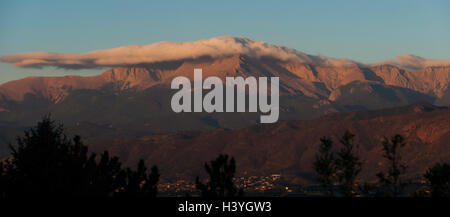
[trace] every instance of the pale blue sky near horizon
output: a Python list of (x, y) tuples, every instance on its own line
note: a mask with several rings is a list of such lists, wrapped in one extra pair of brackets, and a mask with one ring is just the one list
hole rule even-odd
[[(23, 0), (1, 0), (0, 5), (0, 55), (38, 51), (61, 52), (73, 52), (77, 53), (136, 44), (148, 44), (160, 41), (192, 41), (226, 35), (241, 36), (273, 44), (287, 46), (309, 54), (351, 59), (365, 63), (376, 63), (406, 53), (434, 59), (450, 59), (450, 1), (438, 0), (358, 1), (354, 0), (336, 1), (329, 0), (309, 1), (187, 1), (115, 1), (88, 1), (84, 0), (70, 1), (43, 0), (39, 1)], [(71, 74), (90, 75), (99, 73), (106, 69), (84, 70), (67, 70), (52, 68), (35, 69), (17, 68), (7, 63), (0, 63), (0, 83), (28, 76), (49, 76)]]

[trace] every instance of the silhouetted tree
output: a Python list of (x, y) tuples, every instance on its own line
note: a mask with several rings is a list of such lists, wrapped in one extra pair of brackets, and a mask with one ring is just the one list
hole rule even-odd
[(354, 135), (347, 131), (346, 131), (340, 141), (343, 147), (337, 152), (336, 166), (337, 170), (337, 175), (339, 183), (340, 189), (344, 196), (349, 197), (353, 196), (355, 191), (354, 192), (355, 181), (357, 177), (361, 170), (362, 163), (357, 155), (354, 150), (356, 146), (353, 141)]
[(377, 174), (379, 181), (380, 185), (384, 187), (384, 190), (387, 195), (395, 197), (399, 196), (403, 193), (403, 189), (405, 188), (409, 181), (403, 180), (401, 176), (405, 174), (407, 168), (406, 164), (402, 163), (400, 151), (400, 148), (404, 147), (406, 143), (405, 142), (402, 136), (398, 134), (389, 139), (385, 137), (382, 143), (384, 152), (382, 156), (389, 161), (388, 166), (388, 171), (385, 173), (381, 172)]
[(320, 139), (321, 143), (319, 148), (319, 152), (316, 157), (314, 164), (314, 168), (318, 176), (318, 181), (324, 189), (324, 193), (329, 196), (334, 196), (333, 186), (335, 182), (336, 176), (336, 169), (334, 153), (332, 152), (333, 142), (330, 138), (324, 137)]
[(375, 184), (371, 184), (371, 183), (364, 182), (364, 183), (358, 185), (358, 189), (360, 192), (362, 196), (367, 197), (371, 197), (376, 196), (376, 189), (377, 189)]
[(424, 176), (426, 179), (430, 188), (432, 197), (450, 197), (450, 165), (446, 163), (442, 164), (438, 163), (436, 165), (431, 168), (428, 169)]
[(123, 186), (119, 191), (118, 195), (122, 196), (143, 197), (155, 197), (157, 193), (157, 183), (159, 179), (159, 173), (157, 167), (155, 166), (151, 168), (150, 174), (147, 173), (147, 169), (143, 160), (140, 160), (138, 164), (137, 170), (135, 171), (129, 168), (126, 169), (125, 176), (126, 177), (124, 181)]
[(62, 124), (56, 124), (50, 118), (50, 116), (45, 116), (42, 121), (38, 122), (37, 126), (25, 132), (23, 137), (17, 137), (17, 147), (10, 145), (12, 153), (7, 171), (8, 183), (8, 188), (6, 194), (18, 196), (23, 194), (30, 195), (77, 195), (84, 192), (89, 183), (89, 179), (86, 172), (93, 168), (95, 156), (94, 154), (89, 155), (87, 147), (83, 145), (79, 136), (69, 138), (64, 134), (64, 130)]
[(116, 190), (120, 188), (123, 184), (125, 179), (125, 173), (121, 167), (121, 164), (118, 157), (110, 157), (108, 151), (104, 151), (102, 155), (101, 153), (100, 159), (97, 164), (94, 159), (90, 162), (91, 166), (88, 171), (89, 174), (86, 176), (89, 180), (88, 194), (95, 196), (112, 196)]
[(233, 182), (233, 178), (236, 170), (234, 157), (228, 161), (228, 155), (224, 155), (220, 154), (217, 159), (211, 161), (209, 166), (206, 162), (205, 165), (205, 169), (209, 176), (209, 181), (205, 184), (201, 183), (198, 176), (196, 179), (196, 187), (200, 190), (203, 197), (225, 197), (242, 196), (243, 194), (242, 189), (237, 189)]
[[(24, 136), (17, 138), (17, 146), (10, 145), (11, 155), (8, 159), (0, 164), (0, 197), (36, 196), (111, 196), (122, 189), (134, 196), (156, 196), (156, 184), (159, 177), (156, 166), (152, 169), (152, 173), (147, 176), (145, 166), (141, 162), (137, 171), (121, 169), (121, 163), (117, 157), (110, 157), (106, 151), (101, 155), (100, 160), (96, 162), (96, 154), (88, 152), (88, 147), (83, 144), (79, 135), (70, 138), (66, 135), (62, 124), (56, 124), (49, 116), (45, 116), (35, 127), (24, 132)], [(130, 177), (144, 176), (142, 187), (137, 191), (128, 191), (135, 182), (130, 181)]]

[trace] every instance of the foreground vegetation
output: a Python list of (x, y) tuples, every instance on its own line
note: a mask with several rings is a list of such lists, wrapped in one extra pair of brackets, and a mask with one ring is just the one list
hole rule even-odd
[[(63, 125), (56, 123), (47, 115), (33, 128), (25, 132), (23, 136), (17, 138), (17, 145), (10, 145), (11, 156), (0, 162), (0, 198), (23, 197), (62, 196), (124, 197), (155, 197), (157, 193), (157, 185), (160, 175), (157, 167), (147, 168), (144, 161), (140, 160), (135, 168), (124, 168), (118, 157), (111, 156), (105, 151), (99, 155), (90, 152), (79, 136), (69, 137), (65, 134)], [(378, 197), (421, 196), (444, 197), (450, 197), (450, 165), (446, 163), (439, 163), (428, 169), (423, 176), (426, 180), (426, 188), (417, 189), (413, 195), (406, 195), (404, 189), (412, 184), (405, 176), (407, 167), (402, 160), (401, 151), (405, 144), (405, 139), (400, 135), (396, 135), (391, 138), (385, 138), (382, 144), (384, 157), (388, 163), (387, 169), (376, 174), (378, 178), (378, 183), (359, 183), (357, 178), (362, 169), (363, 162), (357, 154), (358, 145), (354, 143), (354, 135), (347, 131), (339, 140), (339, 150), (330, 137), (321, 138), (321, 143), (313, 165), (321, 187), (322, 195), (330, 197), (337, 196), (351, 197), (355, 196)], [(235, 159), (226, 155), (219, 155), (217, 159), (205, 164), (204, 168), (209, 177), (204, 184), (197, 176), (195, 186), (200, 191), (202, 197), (232, 197), (245, 195), (243, 190), (236, 187), (233, 181), (236, 170)]]
[(17, 146), (10, 146), (12, 156), (0, 163), (0, 197), (19, 197), (26, 196), (30, 197), (55, 196), (61, 196), (136, 197), (153, 197), (157, 194), (156, 184), (159, 178), (158, 168), (153, 166), (149, 172), (142, 160), (138, 163), (136, 170), (122, 167), (120, 160), (116, 157), (111, 157), (106, 150), (99, 157), (94, 153), (89, 153), (88, 147), (84, 145), (79, 136), (69, 138), (64, 132), (63, 126), (57, 124), (47, 116), (33, 128), (25, 132), (24, 136), (17, 138)]
[(426, 181), (425, 188), (415, 189), (413, 194), (408, 194), (404, 191), (408, 187), (414, 187), (409, 179), (406, 178), (407, 165), (402, 160), (401, 150), (406, 145), (405, 140), (401, 135), (395, 135), (389, 139), (385, 137), (382, 143), (383, 156), (387, 162), (387, 167), (385, 171), (381, 171), (375, 175), (379, 181), (375, 183), (357, 183), (356, 180), (361, 170), (363, 163), (357, 153), (359, 145), (354, 143), (354, 135), (347, 131), (339, 141), (341, 149), (335, 150), (334, 143), (329, 137), (324, 137), (320, 139), (321, 143), (314, 164), (314, 168), (318, 176), (317, 180), (321, 185), (323, 194), (329, 196), (334, 196), (338, 195), (348, 197), (358, 196), (371, 197), (394, 197), (415, 196), (450, 197), (450, 165), (446, 163), (439, 163), (428, 169), (423, 176)]

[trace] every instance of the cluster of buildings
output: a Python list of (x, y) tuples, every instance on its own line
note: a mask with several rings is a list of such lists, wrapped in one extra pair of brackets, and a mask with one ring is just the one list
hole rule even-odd
[[(233, 179), (235, 185), (238, 189), (242, 189), (245, 193), (245, 196), (260, 196), (283, 197), (323, 196), (324, 188), (320, 185), (311, 185), (307, 186), (293, 185), (283, 180), (280, 174), (273, 174), (266, 176), (259, 176), (237, 177)], [(174, 182), (163, 182), (158, 184), (158, 196), (174, 197), (193, 196), (193, 197), (200, 196), (200, 192), (196, 187), (195, 183), (181, 179)], [(423, 189), (424, 194), (429, 194), (428, 190), (424, 188), (425, 184), (425, 180), (416, 180), (410, 184), (410, 189), (405, 189), (408, 191), (412, 191), (411, 189)], [(334, 186), (332, 191), (338, 192), (340, 187)], [(355, 192), (355, 196), (361, 196), (362, 192)], [(374, 197), (375, 192), (367, 192)], [(354, 189), (360, 189), (356, 184)], [(202, 181), (206, 183), (206, 180)]]
[[(280, 174), (271, 174), (273, 175), (262, 176), (237, 177), (233, 179), (235, 185), (238, 189), (242, 189), (246, 195), (265, 196), (278, 196), (289, 193), (298, 192), (300, 186), (294, 186), (287, 183), (282, 180)], [(181, 179), (174, 182), (162, 182), (158, 184), (158, 195), (163, 196), (197, 196), (201, 194), (196, 188), (195, 183)]]
[(157, 190), (158, 188), (158, 195), (161, 196), (196, 196), (200, 195), (200, 193), (196, 188), (196, 187), (195, 183), (185, 181), (184, 179), (181, 179), (174, 182), (168, 182), (158, 183)]

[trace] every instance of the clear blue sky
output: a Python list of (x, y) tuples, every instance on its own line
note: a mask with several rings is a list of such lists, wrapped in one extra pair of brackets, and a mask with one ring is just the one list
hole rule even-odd
[[(226, 35), (241, 36), (274, 44), (285, 45), (310, 54), (318, 54), (334, 57), (343, 57), (366, 63), (378, 62), (405, 53), (415, 54), (427, 58), (450, 59), (450, 1), (446, 0), (371, 1), (367, 0), (351, 1), (261, 1), (211, 1), (113, 1), (60, 1), (42, 0), (38, 1), (8, 0), (0, 0), (0, 55), (25, 52), (40, 51), (65, 52), (85, 52), (98, 49), (104, 49), (133, 44), (147, 44), (163, 40), (174, 41), (190, 41)], [(53, 68), (35, 69), (18, 69), (9, 64), (0, 63), (0, 83), (10, 80), (32, 75), (91, 74), (98, 73), (103, 70), (67, 71)]]

